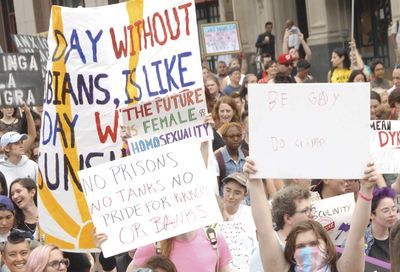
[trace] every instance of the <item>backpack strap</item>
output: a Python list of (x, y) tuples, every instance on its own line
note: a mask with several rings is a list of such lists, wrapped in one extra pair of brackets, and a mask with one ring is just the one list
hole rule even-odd
[(219, 179), (218, 190), (220, 190), (221, 186), (221, 184), (220, 184), (222, 180), (226, 175), (226, 171), (225, 164), (222, 153), (221, 151), (217, 151), (215, 154), (216, 159), (219, 167)]

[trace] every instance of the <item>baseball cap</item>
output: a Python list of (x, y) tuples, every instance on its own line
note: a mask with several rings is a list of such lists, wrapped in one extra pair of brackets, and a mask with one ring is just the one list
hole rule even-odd
[(282, 53), (284, 54), (279, 55), (278, 59), (278, 63), (281, 64), (289, 64), (293, 62), (294, 60), (291, 55), (287, 53)]
[(1, 138), (0, 143), (1, 147), (3, 148), (9, 144), (16, 143), (20, 141), (21, 140), (25, 140), (29, 137), (25, 134), (21, 134), (17, 132), (13, 131), (12, 132), (8, 132), (4, 134)]
[(3, 195), (0, 195), (0, 210), (4, 210), (13, 211), (15, 210), (15, 208), (11, 200), (7, 197)]
[(247, 185), (248, 179), (243, 173), (235, 172), (226, 177), (222, 180), (222, 184), (223, 182), (224, 184), (230, 180), (233, 180), (237, 182), (241, 185), (247, 188)]

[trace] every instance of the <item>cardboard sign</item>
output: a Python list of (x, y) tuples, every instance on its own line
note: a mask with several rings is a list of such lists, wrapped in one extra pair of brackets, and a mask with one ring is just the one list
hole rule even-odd
[(84, 170), (80, 171), (79, 175), (93, 221), (98, 231), (108, 234), (108, 239), (102, 246), (102, 251), (106, 257), (118, 254), (145, 245), (203, 227), (222, 220), (221, 214), (214, 194), (208, 180), (204, 175), (207, 171), (198, 145), (178, 143), (114, 161)]
[(195, 4), (193, 0), (148, 1), (140, 0), (133, 0), (117, 4), (91, 8), (68, 8), (53, 5), (48, 34), (49, 60), (44, 97), (39, 164), (41, 174), (39, 178), (38, 201), (41, 232), (45, 237), (45, 242), (55, 244), (64, 250), (73, 251), (93, 250), (94, 246), (92, 233), (93, 227), (90, 212), (85, 202), (82, 185), (78, 177), (78, 171), (113, 160), (121, 156), (122, 141), (119, 130), (122, 123), (118, 109), (131, 105), (189, 89), (194, 90), (203, 87), (201, 64), (196, 17)]
[(38, 53), (12, 53), (10, 54), (0, 54), (0, 107), (9, 107), (20, 106), (24, 103), (30, 106), (32, 105), (39, 106), (43, 104), (43, 83), (41, 75), (41, 68), (40, 57)]
[(205, 94), (203, 89), (198, 89), (194, 90), (187, 90), (173, 95), (127, 107), (121, 110), (121, 112), (124, 124), (128, 129), (133, 138), (129, 139), (129, 147), (131, 154), (135, 154), (154, 148), (186, 139), (192, 138), (200, 141), (204, 141), (212, 139), (213, 135), (212, 129), (209, 125), (204, 123), (205, 115), (207, 114), (207, 110)]
[(17, 34), (13, 34), (12, 37), (15, 46), (20, 53), (34, 53), (36, 52), (40, 54), (40, 60), (42, 69), (41, 69), (43, 81), (45, 78), (46, 74), (46, 70), (48, 58), (48, 46), (46, 38), (38, 36), (27, 35)]
[(400, 121), (396, 120), (377, 120), (375, 121), (371, 121), (371, 145), (370, 147), (373, 159), (378, 173), (385, 174), (395, 174), (400, 173)]
[(256, 239), (255, 230), (250, 230), (245, 227), (242, 223), (238, 222), (230, 221), (225, 221), (227, 222), (222, 222), (217, 225), (216, 230), (222, 234), (227, 242), (229, 248), (232, 255), (231, 269), (235, 272), (247, 272), (249, 271), (251, 255), (253, 250), (258, 242)]
[(351, 220), (355, 206), (354, 195), (353, 193), (348, 193), (340, 196), (332, 197), (318, 201), (313, 202), (312, 206), (315, 217), (314, 219), (321, 224), (328, 233), (334, 245), (341, 246), (347, 237), (350, 227)]
[(229, 54), (240, 53), (241, 51), (241, 41), (240, 37), (239, 26), (236, 21), (226, 22), (207, 24), (201, 24), (201, 30), (203, 49), (204, 53), (208, 56)]
[(313, 84), (249, 84), (249, 117), (250, 155), (257, 165), (258, 171), (254, 177), (261, 178), (312, 178), (335, 179), (358, 179), (363, 177), (363, 172), (369, 159), (369, 83), (339, 84), (318, 83)]

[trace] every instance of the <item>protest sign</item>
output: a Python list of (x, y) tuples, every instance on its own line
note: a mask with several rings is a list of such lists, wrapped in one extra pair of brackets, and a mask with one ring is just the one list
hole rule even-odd
[(205, 94), (203, 89), (197, 89), (195, 90), (188, 90), (169, 96), (130, 106), (121, 110), (124, 126), (126, 126), (133, 138), (128, 140), (128, 146), (131, 154), (136, 154), (143, 151), (190, 138), (197, 139), (200, 141), (204, 141), (212, 139), (213, 132), (211, 126), (203, 122), (207, 113), (207, 108)]
[(254, 248), (255, 248), (257, 241), (255, 233), (255, 229), (247, 229), (243, 224), (239, 222), (230, 221), (226, 221), (217, 224), (216, 230), (220, 233), (222, 233), (224, 237), (227, 242), (229, 248), (232, 255), (231, 269), (235, 272), (245, 272), (249, 271), (251, 255)]
[(41, 68), (40, 57), (38, 53), (11, 53), (9, 54), (0, 54), (0, 107), (20, 106), (25, 103), (28, 105), (36, 105), (34, 106), (42, 105), (43, 101), (43, 83), (41, 75)]
[(347, 237), (350, 227), (351, 220), (355, 206), (354, 195), (353, 193), (349, 193), (342, 195), (328, 198), (318, 201), (312, 202), (312, 207), (314, 214), (314, 219), (322, 225), (329, 235), (333, 243), (338, 246), (342, 246), (344, 241)]
[(240, 37), (239, 26), (235, 20), (231, 22), (226, 22), (207, 24), (202, 24), (201, 27), (202, 42), (203, 48), (204, 53), (208, 56), (229, 54), (240, 53), (241, 51), (241, 41)]
[(258, 171), (255, 176), (261, 178), (316, 178), (339, 179), (343, 178), (356, 179), (363, 177), (363, 173), (369, 158), (369, 83), (339, 84), (316, 83), (314, 84), (249, 84), (249, 118), (250, 154), (257, 164)]
[(194, 0), (148, 1), (134, 0), (118, 4), (91, 8), (72, 8), (53, 6), (48, 34), (49, 60), (45, 87), (39, 163), (40, 171), (38, 186), (38, 196), (40, 231), (45, 237), (45, 242), (55, 244), (67, 251), (79, 251), (95, 248), (92, 236), (93, 227), (90, 212), (84, 199), (83, 189), (77, 174), (78, 170), (88, 168), (120, 157), (122, 144), (119, 128), (122, 124), (119, 114), (119, 108), (181, 91), (186, 89), (195, 90), (203, 86)]
[(207, 171), (198, 144), (177, 143), (141, 153), (135, 156), (130, 156), (87, 169), (78, 172), (89, 209), (95, 226), (98, 232), (103, 232), (108, 235), (108, 239), (102, 246), (103, 254), (107, 257), (206, 226), (222, 220), (222, 216), (208, 178), (204, 176)]
[(400, 121), (396, 120), (377, 120), (375, 121), (371, 121), (371, 145), (370, 147), (373, 159), (378, 173), (385, 174), (395, 174), (400, 173)]
[(38, 36), (27, 35), (17, 34), (13, 34), (12, 37), (15, 46), (20, 53), (33, 53), (38, 52), (40, 55), (40, 60), (42, 69), (41, 69), (43, 81), (45, 79), (48, 56), (48, 46), (46, 38)]

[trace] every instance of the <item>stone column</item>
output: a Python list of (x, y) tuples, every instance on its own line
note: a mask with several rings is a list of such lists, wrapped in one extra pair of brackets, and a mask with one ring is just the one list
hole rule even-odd
[(14, 0), (14, 8), (16, 19), (17, 30), (18, 34), (27, 34), (32, 35), (37, 33), (35, 16), (34, 11), (33, 0)]

